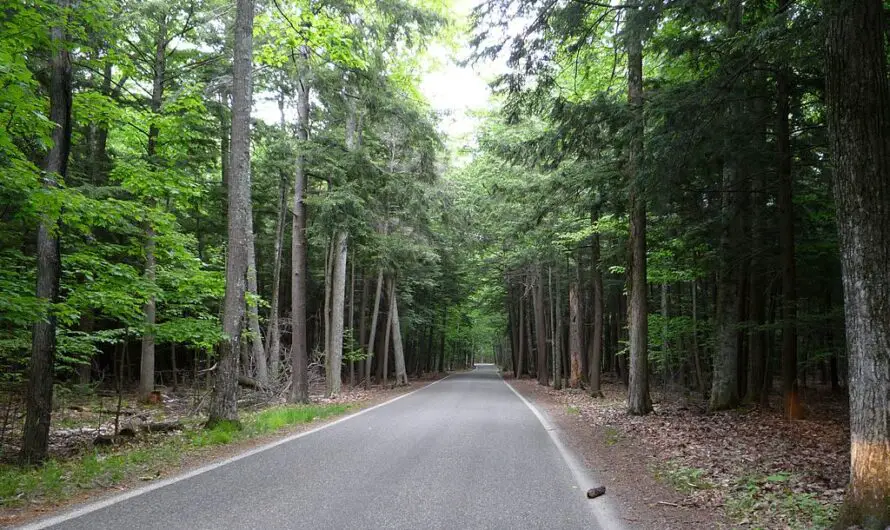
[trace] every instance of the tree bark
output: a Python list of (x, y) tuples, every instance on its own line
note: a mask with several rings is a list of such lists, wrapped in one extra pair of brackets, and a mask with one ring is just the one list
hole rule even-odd
[(365, 389), (369, 388), (370, 383), (372, 362), (374, 355), (374, 351), (380, 304), (384, 279), (383, 267), (379, 269), (377, 282), (371, 322), (369, 339), (367, 345), (367, 357), (365, 365)]
[[(140, 399), (146, 399), (154, 389), (155, 369), (155, 344), (156, 300), (154, 294), (150, 294), (143, 307), (143, 320), (144, 328), (142, 338), (139, 389)], [(168, 28), (167, 13), (163, 10), (159, 16), (159, 27), (155, 45), (155, 54), (153, 68), (154, 76), (150, 104), (151, 111), (155, 116), (160, 113), (162, 103), (166, 71), (166, 63), (168, 39)], [(145, 264), (144, 275), (148, 285), (154, 285), (156, 274), (155, 243), (155, 230), (149, 218), (145, 223)], [(157, 164), (156, 153), (159, 128), (153, 121), (149, 127), (147, 142), (147, 157), (149, 165), (154, 168)], [(154, 202), (153, 198), (148, 200), (147, 217), (150, 217)]]
[(545, 319), (544, 298), (543, 280), (540, 268), (538, 264), (536, 271), (536, 288), (534, 292), (535, 322), (535, 326), (537, 346), (537, 376), (538, 384), (545, 385), (549, 385), (549, 375), (546, 369), (547, 363), (547, 358)]
[(578, 281), (572, 281), (569, 287), (569, 353), (570, 361), (569, 388), (580, 388), (582, 373), (581, 359), (582, 355), (581, 332), (581, 323), (582, 319), (581, 312)]
[(212, 426), (221, 422), (237, 422), (238, 353), (245, 319), (245, 297), (248, 262), (247, 248), (250, 243), (250, 219), (251, 200), (250, 122), (252, 99), (252, 77), (254, 0), (237, 0), (236, 7), (233, 72), (231, 147), (231, 169), (228, 186), (228, 238), (226, 268), (226, 287), (224, 303), (223, 330), (225, 337), (221, 343), (215, 383), (212, 394), (207, 424)]
[(552, 353), (553, 388), (560, 391), (563, 387), (562, 360), (562, 328), (561, 307), (559, 293), (559, 282), (557, 278), (557, 290), (554, 298), (552, 271), (552, 266), (548, 272), (549, 293), (551, 302), (551, 331)]
[[(604, 308), (603, 293), (603, 279), (600, 267), (601, 244), (599, 233), (595, 233), (591, 239), (591, 302), (593, 306), (593, 330), (588, 352), (589, 360), (588, 366), (589, 394), (593, 397), (603, 397), (601, 389), (601, 373), (603, 350), (603, 313)], [(598, 216), (594, 213), (592, 217), (592, 222), (596, 222)]]
[(261, 385), (268, 384), (269, 377), (266, 354), (263, 344), (263, 338), (259, 323), (258, 306), (259, 295), (258, 291), (257, 270), (255, 252), (255, 236), (253, 232), (252, 213), (251, 214), (252, 203), (249, 203), (247, 216), (248, 232), (247, 259), (248, 263), (247, 272), (247, 291), (253, 299), (247, 302), (248, 322), (250, 333), (250, 351), (256, 371), (256, 378)]
[(399, 318), (396, 291), (396, 283), (394, 278), (391, 282), (391, 300), (390, 304), (392, 317), (392, 327), (395, 367), (395, 386), (403, 386), (408, 384), (404, 352), (402, 344), (401, 330)]
[(789, 121), (791, 90), (789, 79), (790, 73), (785, 69), (781, 69), (777, 75), (777, 125), (776, 130), (778, 191), (777, 202), (779, 213), (779, 241), (782, 276), (782, 386), (785, 415), (789, 418), (794, 419), (801, 418), (803, 411), (797, 390), (797, 303), (796, 280), (792, 158), (790, 125)]
[(851, 475), (844, 511), (845, 523), (858, 524), (865, 528), (883, 528), (890, 524), (890, 425), (887, 412), (890, 408), (890, 253), (890, 119), (890, 101), (883, 30), (885, 26), (883, 3), (879, 0), (827, 0), (828, 31), (827, 36), (827, 77), (826, 88), (829, 132), (834, 164), (833, 183), (841, 255), (850, 386)]
[(519, 322), (518, 333), (518, 341), (519, 345), (517, 359), (517, 365), (516, 378), (519, 379), (523, 375), (524, 369), (524, 361), (526, 344), (524, 332), (525, 324), (525, 316), (524, 305), (522, 299), (522, 294), (520, 293), (518, 301)]
[[(45, 213), (40, 220), (37, 239), (37, 274), (36, 297), (45, 303), (48, 311), (46, 317), (34, 323), (32, 330), (32, 345), (25, 399), (26, 412), (21, 453), (21, 462), (26, 465), (38, 464), (46, 460), (52, 406), (54, 365), (56, 350), (56, 335), (57, 319), (50, 306), (58, 301), (61, 264), (58, 231), (58, 220)], [(50, 65), (50, 119), (55, 125), (51, 134), (53, 143), (44, 160), (42, 186), (50, 191), (58, 186), (58, 179), (66, 177), (71, 137), (72, 77), (70, 56), (66, 44), (66, 34), (64, 24), (50, 28), (51, 41), (54, 47)], [(57, 0), (56, 5), (63, 10), (69, 6), (68, 0)]]
[(630, 356), (628, 398), (628, 410), (630, 414), (639, 415), (648, 414), (652, 409), (648, 385), (648, 323), (646, 235), (646, 205), (640, 167), (643, 157), (643, 92), (642, 43), (639, 29), (635, 27), (633, 22), (628, 22), (626, 27), (628, 34), (627, 50), (628, 60), (627, 76), (628, 80), (628, 102), (633, 114), (633, 130), (628, 155), (628, 179), (630, 183), (630, 259), (628, 279), (629, 283), (629, 344)]
[[(280, 324), (279, 320), (280, 302), (280, 285), (285, 225), (287, 208), (287, 202), (286, 197), (287, 193), (288, 179), (286, 174), (282, 174), (279, 179), (278, 200), (278, 207), (276, 223), (274, 247), (272, 286), (268, 331), (266, 339), (266, 350), (269, 357), (269, 370), (272, 377), (277, 377), (279, 373), (280, 351)], [(286, 136), (284, 110), (284, 102), (283, 95), (279, 101), (279, 107), (281, 114), (281, 120), (282, 138)]]
[(309, 96), (308, 49), (304, 45), (300, 50), (301, 65), (297, 93), (297, 109), (298, 113), (297, 134), (299, 142), (295, 159), (292, 228), (292, 264), (291, 307), (292, 329), (291, 361), (292, 380), (290, 400), (295, 403), (307, 403), (309, 399), (308, 376), (308, 345), (306, 311), (307, 281), (308, 270), (306, 225), (307, 227), (305, 196), (307, 185), (304, 151), (308, 142), (309, 132)]
[(328, 397), (334, 397), (340, 393), (341, 388), (344, 324), (345, 298), (347, 267), (346, 266), (348, 249), (347, 248), (347, 232), (340, 230), (335, 236), (332, 268), (330, 330), (329, 347), (326, 358), (327, 364), (326, 384)]
[(387, 313), (387, 320), (385, 330), (382, 363), (382, 376), (381, 374), (382, 385), (385, 389), (388, 383), (389, 361), (389, 350), (392, 325), (392, 319), (393, 315), (392, 306), (392, 301), (394, 298), (394, 283), (391, 279), (387, 281), (388, 285), (388, 299), (390, 303), (389, 309)]

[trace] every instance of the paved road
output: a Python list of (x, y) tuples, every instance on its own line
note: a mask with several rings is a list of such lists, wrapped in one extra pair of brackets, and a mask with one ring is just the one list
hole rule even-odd
[(454, 375), (400, 399), (299, 438), (159, 488), (56, 522), (51, 528), (78, 529), (210, 529), (233, 528), (278, 529), (512, 529), (527, 528), (566, 529), (617, 528), (604, 499), (587, 500), (583, 494), (589, 482), (555, 442), (535, 413), (505, 384), (492, 366), (481, 366), (471, 373)]

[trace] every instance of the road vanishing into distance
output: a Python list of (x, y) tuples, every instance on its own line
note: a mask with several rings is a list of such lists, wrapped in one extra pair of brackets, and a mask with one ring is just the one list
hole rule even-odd
[(588, 501), (585, 494), (594, 484), (559, 441), (550, 423), (507, 385), (492, 365), (479, 365), (474, 372), (453, 375), (421, 389), (310, 432), (293, 436), (266, 448), (141, 489), (38, 522), (26, 528), (90, 529), (208, 529), (234, 528), (265, 529), (535, 529), (617, 529), (621, 527), (605, 497)]

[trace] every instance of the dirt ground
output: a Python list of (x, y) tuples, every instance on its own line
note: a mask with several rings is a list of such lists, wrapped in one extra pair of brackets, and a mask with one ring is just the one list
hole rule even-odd
[(582, 390), (555, 391), (532, 380), (508, 380), (514, 387), (551, 415), (576, 453), (583, 456), (594, 475), (601, 478), (632, 528), (774, 528), (778, 529), (823, 528), (829, 526), (841, 502), (846, 482), (849, 450), (846, 405), (841, 398), (816, 391), (805, 397), (809, 409), (808, 420), (785, 421), (777, 404), (766, 410), (751, 407), (734, 411), (708, 414), (703, 403), (653, 390), (654, 413), (640, 418), (625, 414), (625, 387), (612, 383), (604, 384), (604, 398), (592, 399)]

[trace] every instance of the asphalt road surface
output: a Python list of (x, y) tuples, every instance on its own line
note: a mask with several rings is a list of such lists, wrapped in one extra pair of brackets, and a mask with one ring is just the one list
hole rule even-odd
[(505, 384), (493, 366), (480, 365), (474, 372), (454, 375), (383, 405), (221, 465), (210, 466), (178, 478), (36, 523), (30, 528), (89, 529), (210, 529), (233, 528), (268, 529), (524, 529), (619, 529), (607, 497), (587, 500), (584, 493), (594, 484), (557, 439), (548, 421)]

